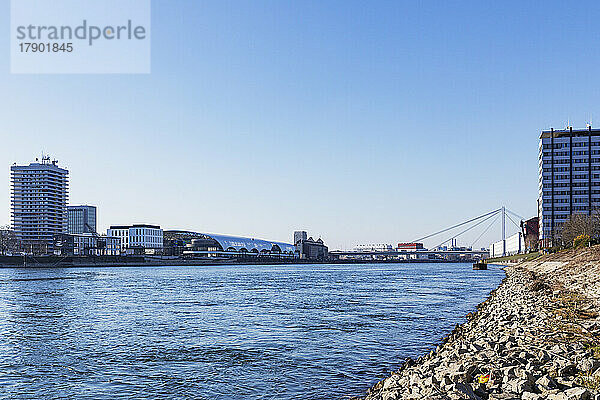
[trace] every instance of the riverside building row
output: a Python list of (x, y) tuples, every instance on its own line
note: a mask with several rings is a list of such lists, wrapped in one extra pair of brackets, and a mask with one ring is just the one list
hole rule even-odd
[[(158, 255), (194, 257), (250, 257), (255, 256), (296, 258), (322, 260), (327, 258), (328, 250), (321, 239), (308, 238), (305, 231), (295, 232), (293, 244), (250, 238), (170, 230), (166, 236), (160, 226), (144, 224), (124, 225), (111, 225), (104, 236), (97, 233), (97, 207), (88, 205), (68, 205), (68, 169), (58, 167), (58, 162), (43, 155), (42, 160), (25, 166), (11, 165), (11, 220), (15, 243), (8, 253), (21, 254), (75, 256)], [(2, 248), (2, 253), (6, 254), (7, 250)]]
[(561, 130), (550, 129), (541, 132), (539, 146), (539, 167), (538, 198), (539, 236), (542, 247), (552, 246), (553, 242), (567, 218), (572, 214), (580, 213), (591, 215), (592, 211), (600, 207), (600, 130), (588, 126), (587, 129), (575, 129), (571, 127)]
[[(42, 155), (42, 159), (28, 165), (11, 165), (11, 226), (15, 239), (13, 252), (40, 255), (48, 254), (65, 255), (119, 255), (129, 248), (129, 239), (123, 244), (119, 236), (97, 234), (97, 210), (95, 206), (84, 205), (78, 206), (68, 206), (68, 170), (58, 166), (58, 161)], [(141, 246), (152, 242), (152, 248), (161, 248), (163, 243), (153, 236), (152, 239), (139, 241)]]

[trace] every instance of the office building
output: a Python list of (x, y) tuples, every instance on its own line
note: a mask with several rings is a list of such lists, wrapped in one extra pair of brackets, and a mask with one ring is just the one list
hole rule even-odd
[(11, 166), (11, 222), (17, 240), (20, 244), (20, 248), (24, 251), (36, 254), (43, 254), (51, 251), (54, 235), (67, 232), (68, 171), (68, 170), (58, 167), (58, 160), (50, 161), (50, 157), (43, 157), (41, 162), (32, 163), (27, 166), (20, 166), (16, 165)]
[(82, 234), (60, 234), (54, 235), (53, 251), (55, 255), (70, 256), (116, 256), (121, 254), (121, 240), (117, 237), (103, 236), (93, 233), (86, 233)]
[(299, 242), (302, 241), (307, 240), (308, 236), (306, 231), (295, 231), (294, 234), (294, 245)]
[(95, 206), (82, 205), (80, 206), (67, 206), (68, 216), (68, 233), (71, 234), (97, 233), (97, 210)]
[(161, 252), (163, 248), (163, 231), (159, 226), (143, 224), (137, 224), (135, 225), (119, 225), (111, 226), (107, 231), (107, 236), (120, 238), (121, 244), (121, 252), (127, 254), (156, 254)]
[(562, 225), (572, 213), (582, 213), (590, 215), (600, 205), (600, 130), (594, 130), (588, 125), (588, 129), (574, 130), (571, 126), (563, 130), (549, 130), (541, 132), (539, 147), (539, 191), (538, 196), (539, 238), (543, 247), (551, 246), (558, 237)]

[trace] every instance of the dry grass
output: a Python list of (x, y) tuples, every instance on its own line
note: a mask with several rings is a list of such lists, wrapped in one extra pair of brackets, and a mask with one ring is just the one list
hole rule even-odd
[(600, 376), (595, 376), (590, 373), (580, 373), (575, 379), (575, 383), (580, 386), (596, 391), (600, 389)]
[(583, 320), (594, 319), (598, 317), (598, 313), (591, 309), (591, 300), (578, 293), (566, 291), (562, 291), (558, 298), (554, 300), (556, 307), (554, 311), (555, 315), (561, 317), (560, 319), (566, 320), (572, 322), (579, 320)]
[(558, 342), (581, 342), (589, 348), (598, 348), (600, 351), (600, 338), (596, 335), (582, 327), (582, 321), (598, 318), (598, 313), (592, 309), (593, 303), (587, 298), (579, 293), (574, 292), (563, 289), (559, 289), (559, 294), (553, 300), (553, 317), (549, 325), (553, 333), (553, 338)]
[(532, 260), (540, 256), (539, 251), (534, 253), (522, 254), (517, 254), (509, 256), (490, 258), (485, 261), (489, 264), (499, 263), (501, 264), (505, 262), (528, 261)]

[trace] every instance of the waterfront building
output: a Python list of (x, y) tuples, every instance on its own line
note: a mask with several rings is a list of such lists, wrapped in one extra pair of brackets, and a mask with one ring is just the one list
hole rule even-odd
[(95, 206), (82, 205), (78, 206), (67, 206), (68, 216), (68, 233), (70, 234), (97, 233), (97, 210)]
[(582, 129), (575, 130), (571, 127), (561, 130), (552, 129), (541, 132), (539, 146), (539, 187), (538, 198), (539, 238), (543, 247), (551, 246), (557, 237), (562, 225), (571, 214), (580, 213), (591, 215), (592, 211), (600, 207), (600, 130), (589, 127)]
[(410, 242), (412, 243), (398, 243), (397, 248), (398, 251), (411, 251), (424, 250), (424, 246), (423, 243), (414, 243)]
[(301, 259), (312, 260), (323, 260), (328, 259), (328, 248), (320, 238), (315, 241), (312, 237), (307, 238), (309, 239), (299, 241), (295, 245), (296, 251)]
[(370, 251), (373, 252), (386, 252), (393, 251), (393, 246), (390, 244), (359, 244), (354, 247), (353, 251), (360, 252)]
[(127, 254), (154, 254), (161, 253), (163, 248), (163, 231), (160, 226), (143, 224), (135, 224), (133, 225), (119, 225), (111, 226), (107, 231), (107, 236), (120, 238), (121, 242), (121, 252)]
[(498, 241), (494, 243), (490, 244), (490, 257), (495, 257), (508, 256), (518, 254), (524, 254), (526, 249), (524, 237), (522, 232), (517, 232), (517, 233), (503, 240)]
[(527, 251), (538, 251), (539, 233), (539, 217), (534, 217), (525, 221), (521, 221), (521, 229), (524, 233), (525, 247)]
[(308, 239), (307, 232), (305, 231), (295, 231), (294, 234), (294, 242), (293, 240), (294, 245), (301, 241), (307, 240)]
[(169, 255), (178, 255), (182, 254), (188, 257), (216, 257), (239, 258), (269, 257), (286, 258), (296, 258), (296, 248), (292, 244), (274, 241), (252, 238), (234, 236), (183, 231), (165, 231), (164, 235), (167, 246), (166, 251)]
[(109, 255), (113, 256), (120, 255), (121, 251), (121, 238), (102, 235), (96, 237), (97, 248), (99, 252), (97, 255)]
[(28, 252), (36, 254), (43, 254), (51, 251), (54, 234), (66, 233), (67, 229), (68, 175), (68, 170), (59, 167), (56, 160), (50, 161), (50, 157), (43, 157), (41, 161), (24, 166), (11, 165), (11, 221), (15, 236), (22, 250)]
[(81, 234), (58, 234), (54, 235), (53, 249), (55, 255), (70, 256), (116, 256), (121, 254), (121, 239), (117, 237), (98, 235), (94, 233), (85, 233)]

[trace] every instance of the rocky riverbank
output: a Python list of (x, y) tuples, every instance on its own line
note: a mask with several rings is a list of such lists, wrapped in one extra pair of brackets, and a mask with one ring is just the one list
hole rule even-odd
[(436, 349), (416, 360), (407, 360), (401, 369), (370, 389), (365, 400), (417, 399), (481, 399), (485, 400), (516, 399), (555, 399), (600, 400), (600, 319), (597, 312), (600, 302), (600, 245), (580, 251), (571, 251), (555, 255), (543, 256), (529, 262), (506, 267), (506, 279), (475, 312), (467, 316), (468, 322), (455, 328)]

